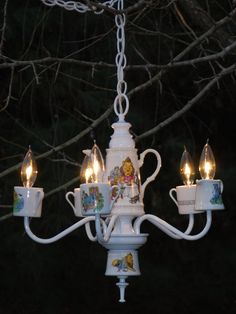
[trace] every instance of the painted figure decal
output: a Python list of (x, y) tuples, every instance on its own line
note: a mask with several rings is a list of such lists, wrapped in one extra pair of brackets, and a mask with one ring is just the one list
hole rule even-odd
[(213, 184), (214, 190), (212, 192), (213, 195), (211, 199), (210, 200), (211, 204), (213, 204), (218, 205), (223, 204), (221, 193), (220, 185), (218, 184)]
[(119, 183), (124, 184), (128, 185), (126, 186), (131, 186), (134, 182), (135, 184), (135, 170), (132, 163), (131, 159), (128, 157), (122, 162), (122, 166), (120, 168), (120, 178)]
[(120, 272), (135, 271), (134, 267), (133, 266), (133, 257), (132, 253), (128, 253), (127, 255), (119, 259), (114, 259), (112, 262), (112, 266), (117, 268), (117, 271)]
[(89, 190), (89, 194), (88, 194), (84, 191), (83, 190), (82, 197), (82, 204), (84, 211), (91, 210), (96, 210), (100, 211), (103, 208), (104, 204), (104, 199), (102, 193), (99, 192), (99, 188), (97, 187), (90, 187)]
[(16, 213), (21, 211), (24, 207), (24, 199), (21, 194), (17, 194), (14, 190), (13, 198), (14, 198), (13, 208), (13, 212), (15, 212)]
[[(122, 165), (119, 167), (120, 166), (115, 166), (113, 170), (110, 172), (110, 176), (108, 178), (112, 186), (115, 185), (119, 185), (120, 187), (120, 196), (122, 199), (126, 197), (128, 198), (130, 203), (135, 203), (139, 201), (139, 183), (138, 176), (131, 160), (128, 156), (126, 159), (122, 161)], [(118, 193), (118, 189), (113, 189), (113, 193), (112, 198), (114, 199)]]

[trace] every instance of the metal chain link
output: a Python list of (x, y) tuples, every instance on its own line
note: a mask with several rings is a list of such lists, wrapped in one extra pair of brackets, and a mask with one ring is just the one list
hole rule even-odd
[[(126, 66), (127, 62), (125, 51), (125, 31), (126, 17), (124, 13), (115, 16), (115, 22), (117, 29), (116, 36), (117, 34), (117, 53), (115, 61), (117, 68), (117, 95), (114, 101), (114, 110), (120, 121), (124, 121), (124, 118), (128, 111), (129, 107), (129, 102), (128, 98), (126, 94), (127, 90), (127, 84), (124, 78), (124, 70)], [(123, 0), (118, 0), (117, 7), (118, 10), (124, 10), (124, 4)]]
[[(57, 6), (55, 5), (62, 7), (67, 10), (71, 11), (74, 10), (80, 13), (85, 13), (89, 11), (93, 11), (96, 14), (100, 14), (104, 12), (104, 10), (102, 9), (97, 9), (96, 6), (89, 6), (83, 3), (75, 1), (54, 0), (41, 0), (45, 5), (50, 6)], [(112, 0), (108, 1), (105, 1), (98, 4), (101, 4), (108, 7), (113, 8), (119, 0)]]

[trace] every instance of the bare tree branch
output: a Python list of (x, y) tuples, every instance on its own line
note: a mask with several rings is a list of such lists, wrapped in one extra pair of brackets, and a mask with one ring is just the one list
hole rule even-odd
[(0, 48), (0, 58), (2, 58), (3, 54), (3, 49), (5, 38), (7, 23), (7, 12), (8, 0), (5, 0), (5, 2), (3, 10), (3, 24), (1, 30)]
[(196, 96), (189, 101), (187, 103), (183, 108), (177, 111), (172, 115), (168, 118), (159, 124), (155, 127), (147, 131), (136, 137), (136, 142), (137, 142), (155, 133), (156, 133), (164, 127), (171, 123), (182, 116), (188, 111), (195, 105), (197, 104), (202, 97), (206, 95), (207, 92), (221, 79), (225, 76), (230, 74), (234, 72), (236, 69), (236, 64), (234, 64), (229, 67), (225, 69), (224, 69), (218, 74), (207, 84), (201, 90)]
[[(59, 151), (77, 142), (83, 137), (90, 132), (97, 126), (105, 119), (108, 117), (113, 110), (113, 105), (112, 105), (97, 119), (88, 127), (78, 134), (72, 138), (62, 144), (55, 147), (37, 156), (36, 157), (37, 160), (48, 157), (49, 156), (54, 153)], [(0, 173), (0, 178), (5, 176), (20, 168), (22, 163), (19, 163), (11, 167)]]
[[(181, 5), (192, 24), (194, 26), (199, 26), (204, 32), (213, 26), (214, 26), (215, 22), (211, 16), (200, 6), (198, 1), (196, 0), (178, 0), (179, 4)], [(219, 41), (223, 46), (228, 45), (233, 42), (232, 41), (231, 36), (221, 29), (217, 29), (214, 35)]]
[(14, 67), (11, 67), (10, 79), (9, 84), (8, 90), (8, 94), (7, 96), (5, 105), (4, 105), (0, 108), (0, 112), (4, 111), (8, 106), (12, 97), (12, 87), (14, 76)]
[[(175, 57), (174, 57), (172, 61), (168, 63), (169, 66), (175, 62), (179, 61), (180, 60), (193, 49), (209, 36), (215, 32), (218, 28), (227, 23), (231, 21), (232, 19), (236, 14), (236, 8), (230, 12), (227, 16), (220, 20), (212, 27), (210, 29), (195, 40)], [(159, 80), (166, 71), (168, 69), (164, 69), (160, 71), (154, 76), (154, 77), (146, 82), (138, 86), (132, 90), (129, 94), (130, 98), (131, 97), (136, 93), (147, 88), (152, 85), (155, 81)]]

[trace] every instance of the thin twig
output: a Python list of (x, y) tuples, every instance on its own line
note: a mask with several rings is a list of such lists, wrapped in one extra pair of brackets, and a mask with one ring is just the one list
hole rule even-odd
[[(45, 158), (56, 152), (57, 152), (77, 142), (87, 134), (89, 133), (105, 119), (110, 115), (113, 110), (113, 105), (111, 105), (98, 119), (94, 120), (94, 121), (91, 125), (75, 136), (62, 144), (59, 145), (35, 157), (36, 160), (40, 159)], [(22, 164), (23, 163), (19, 163), (7, 169), (0, 173), (0, 178), (5, 176), (20, 168)]]
[(5, 0), (5, 2), (3, 12), (3, 25), (1, 31), (3, 32), (1, 32), (0, 49), (0, 57), (4, 56), (3, 55), (3, 47), (5, 39), (6, 30), (7, 22), (7, 12), (8, 0)]
[(229, 74), (233, 73), (236, 69), (236, 64), (234, 64), (229, 67), (223, 70), (217, 75), (207, 84), (201, 90), (198, 94), (189, 101), (187, 103), (184, 107), (177, 111), (167, 119), (160, 123), (155, 127), (147, 131), (136, 137), (135, 141), (137, 142), (161, 130), (162, 128), (171, 123), (182, 116), (188, 111), (195, 105), (196, 105), (201, 98), (216, 84), (218, 83), (220, 79)]
[[(14, 216), (12, 215), (14, 214), (10, 213), (5, 215), (4, 215), (0, 217), (0, 221), (3, 221)], [(12, 206), (11, 205), (11, 207), (12, 207)]]
[(1, 108), (0, 107), (0, 112), (4, 111), (8, 106), (12, 97), (11, 98), (12, 92), (12, 87), (14, 75), (14, 71), (15, 71), (14, 67), (11, 67), (10, 79), (9, 83), (8, 92), (8, 96), (7, 96), (5, 105)]

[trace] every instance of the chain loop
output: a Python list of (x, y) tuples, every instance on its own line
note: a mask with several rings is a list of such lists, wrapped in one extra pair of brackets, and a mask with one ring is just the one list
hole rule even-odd
[[(126, 114), (128, 113), (129, 107), (129, 101), (127, 95), (123, 94), (118, 94), (115, 99), (114, 102), (114, 110), (116, 114), (119, 118), (119, 122), (123, 122)], [(125, 103), (125, 107), (123, 110), (123, 101)]]
[(127, 83), (123, 80), (119, 80), (117, 84), (117, 93), (120, 94), (126, 94), (127, 90)]
[[(129, 102), (128, 98), (126, 94), (127, 90), (127, 84), (124, 79), (124, 70), (127, 64), (127, 60), (125, 54), (125, 31), (126, 17), (123, 13), (115, 16), (115, 22), (117, 29), (116, 33), (117, 39), (117, 52), (115, 60), (117, 68), (117, 95), (114, 101), (114, 110), (120, 121), (124, 121), (125, 115), (127, 114), (129, 107)], [(117, 5), (117, 10), (124, 10), (124, 5), (123, 0), (118, 0)], [(125, 102), (125, 108), (123, 109), (122, 102)]]
[[(74, 10), (80, 13), (85, 13), (89, 11), (93, 11), (96, 14), (100, 14), (104, 12), (104, 9), (97, 9), (96, 6), (89, 6), (83, 3), (77, 1), (73, 1), (55, 0), (41, 0), (45, 5), (50, 6), (58, 6), (62, 7), (67, 10), (72, 11), (70, 10)], [(110, 8), (113, 8), (119, 0), (108, 0), (110, 1), (105, 1), (98, 4), (100, 4), (104, 6), (106, 6)]]

